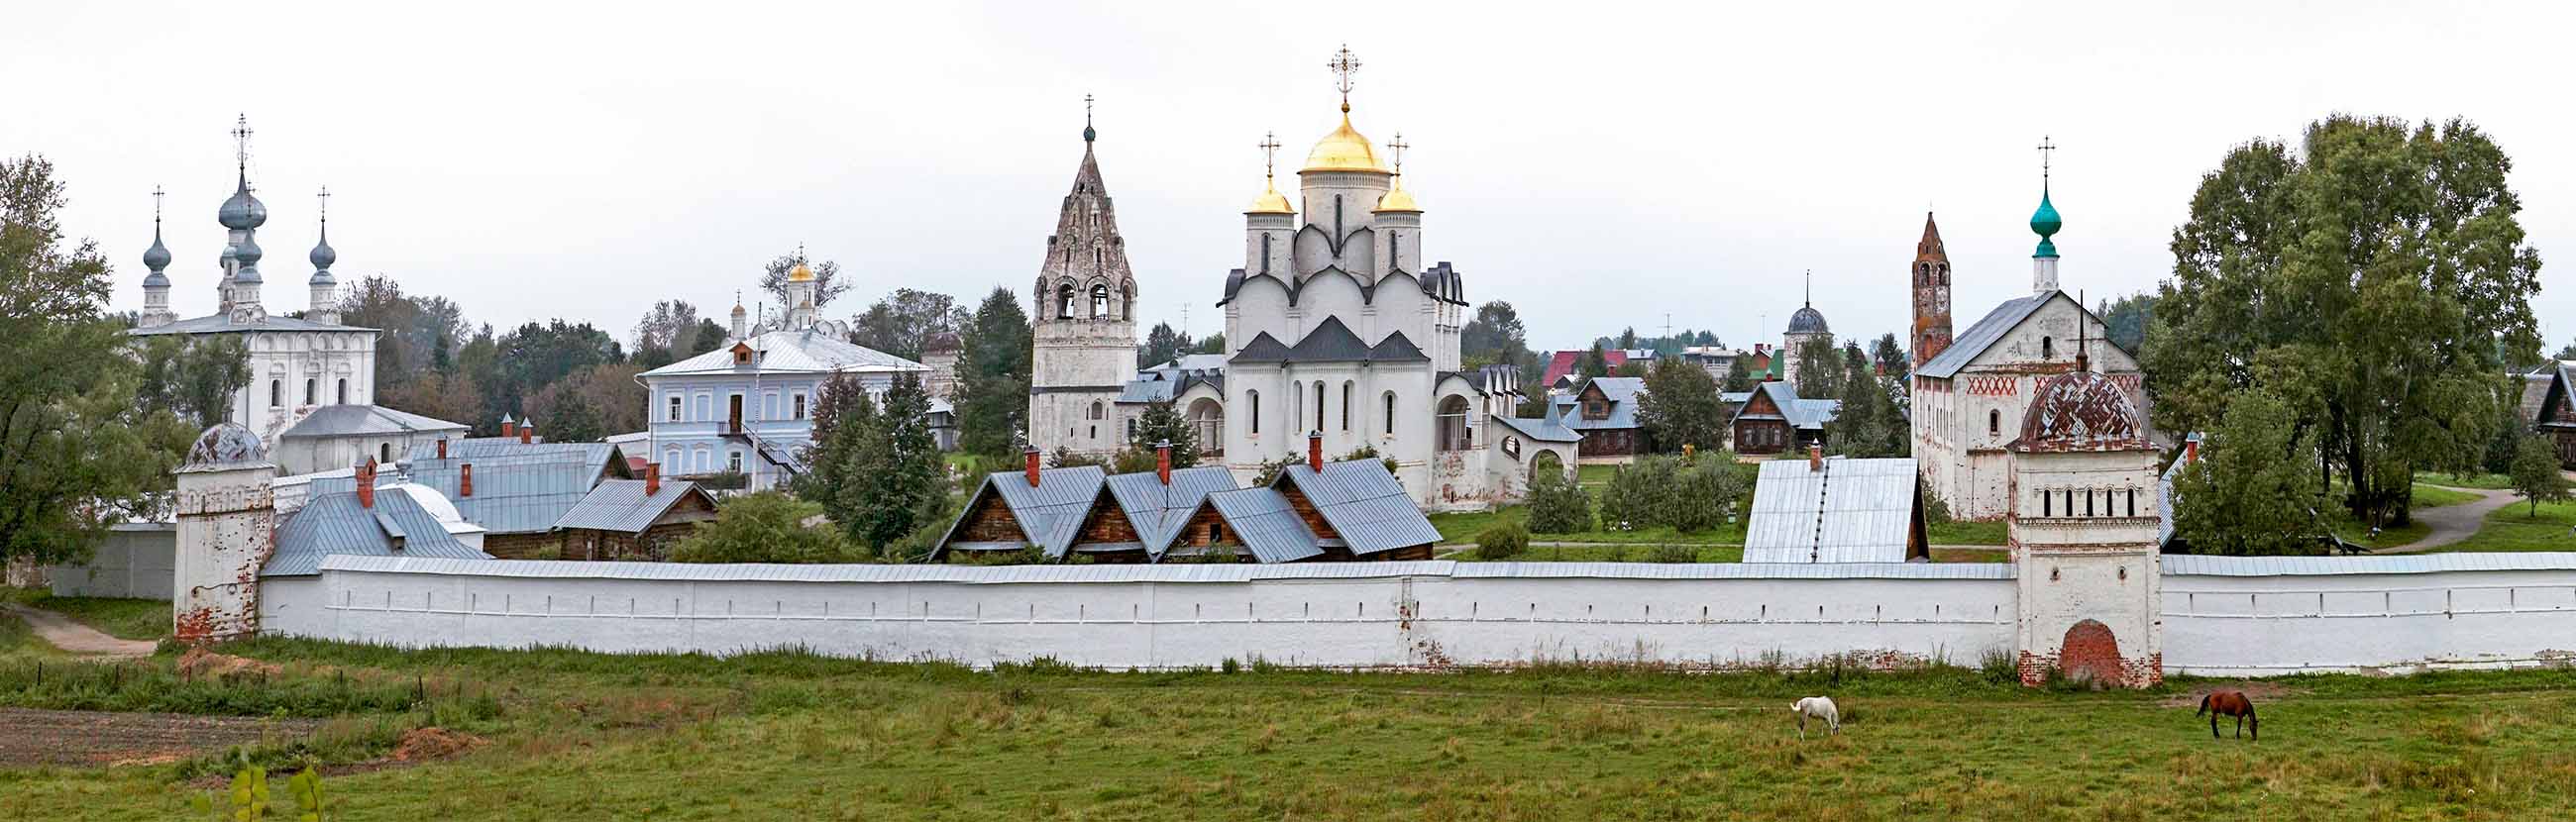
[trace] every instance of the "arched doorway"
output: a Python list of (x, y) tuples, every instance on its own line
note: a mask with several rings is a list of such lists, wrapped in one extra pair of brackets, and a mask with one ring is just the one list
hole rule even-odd
[(1468, 424), (1469, 404), (1463, 396), (1451, 395), (1441, 400), (1437, 410), (1436, 423), (1436, 438), (1438, 450), (1446, 451), (1467, 450), (1472, 447), (1472, 435)]
[(1529, 481), (1534, 485), (1540, 476), (1554, 476), (1560, 479), (1573, 479), (1567, 473), (1562, 460), (1555, 451), (1538, 447), (1535, 454), (1529, 458)]
[(1186, 417), (1195, 434), (1200, 451), (1204, 455), (1222, 457), (1224, 442), (1224, 410), (1221, 404), (1212, 399), (1202, 397), (1191, 403), (1186, 413)]
[(2058, 665), (2061, 675), (2071, 679), (2114, 685), (2124, 684), (2122, 659), (2115, 635), (2105, 624), (2086, 618), (2071, 626), (2065, 635), (2061, 646)]

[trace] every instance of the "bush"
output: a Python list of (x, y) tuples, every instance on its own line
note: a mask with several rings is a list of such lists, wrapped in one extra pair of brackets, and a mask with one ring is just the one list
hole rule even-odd
[(671, 561), (689, 563), (845, 563), (854, 559), (848, 545), (836, 529), (809, 527), (804, 522), (822, 513), (822, 507), (773, 490), (745, 495), (723, 503), (715, 521), (700, 523), (693, 534), (673, 546)]
[(1694, 546), (1665, 544), (1655, 546), (1648, 552), (1646, 561), (1653, 563), (1678, 564), (1694, 563), (1698, 561), (1698, 552)]
[(1741, 469), (1727, 452), (1706, 453), (1688, 460), (1670, 456), (1648, 456), (1618, 470), (1605, 489), (1601, 505), (1604, 528), (1630, 530), (1664, 525), (1686, 534), (1725, 525), (1746, 485)]
[(1561, 474), (1543, 471), (1532, 478), (1529, 496), (1530, 511), (1528, 525), (1529, 531), (1545, 534), (1581, 533), (1592, 530), (1593, 516), (1591, 494), (1577, 483), (1565, 479)]
[(1520, 555), (1527, 550), (1530, 540), (1528, 530), (1517, 521), (1506, 521), (1483, 530), (1478, 534), (1476, 553), (1478, 558), (1486, 560), (1502, 560)]

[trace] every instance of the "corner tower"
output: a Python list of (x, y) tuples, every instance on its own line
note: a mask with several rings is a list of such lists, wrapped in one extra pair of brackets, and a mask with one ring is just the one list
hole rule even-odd
[(1925, 225), (1912, 266), (1912, 366), (1919, 367), (1949, 347), (1953, 332), (1950, 286), (1950, 266), (1932, 212), (1927, 212)]
[(2162, 680), (2156, 452), (2128, 395), (2113, 378), (2089, 371), (2079, 346), (2078, 369), (2041, 379), (2010, 452), (2008, 543), (2016, 564), (2018, 669), (2023, 684), (2036, 685), (2056, 676), (2123, 687), (2149, 687)]
[(1125, 384), (1136, 378), (1136, 330), (1133, 312), (1138, 293), (1094, 151), (1097, 133), (1090, 121), (1086, 97), (1085, 151), (1070, 192), (1062, 201), (1056, 232), (1047, 239), (1046, 254), (1034, 287), (1032, 371), (1028, 439), (1032, 446), (1049, 453), (1061, 448), (1090, 455), (1115, 451), (1124, 444), (1124, 432), (1115, 403)]

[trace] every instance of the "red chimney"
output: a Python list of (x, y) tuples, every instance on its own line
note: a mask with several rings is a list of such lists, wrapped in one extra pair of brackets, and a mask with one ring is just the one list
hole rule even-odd
[(1031, 487), (1036, 487), (1040, 486), (1041, 470), (1040, 451), (1032, 445), (1026, 449), (1024, 453), (1026, 483)]
[(504, 438), (509, 438), (517, 436), (517, 425), (515, 421), (505, 415), (501, 425), (501, 436)]
[(520, 444), (532, 444), (535, 431), (533, 424), (524, 424), (519, 426), (516, 433)]
[(2188, 465), (2199, 461), (2198, 452), (2200, 442), (2196, 439), (2187, 439), (2184, 444), (2183, 459), (2184, 464)]
[(362, 508), (372, 508), (375, 500), (375, 486), (376, 462), (371, 458), (358, 466), (355, 475), (355, 491)]
[(1320, 473), (1323, 463), (1322, 448), (1323, 436), (1319, 430), (1309, 432), (1308, 465), (1310, 469)]
[(1824, 458), (1820, 444), (1810, 443), (1809, 448), (1809, 462), (1811, 472), (1819, 472), (1823, 470), (1824, 464)]
[(446, 438), (442, 437), (436, 441), (436, 455), (438, 459), (443, 460), (448, 459), (448, 442)]
[(648, 497), (657, 495), (660, 488), (660, 470), (658, 464), (647, 464), (644, 474), (645, 488)]
[(1168, 439), (1157, 442), (1157, 473), (1161, 484), (1168, 486), (1171, 482), (1171, 454), (1172, 446)]
[(471, 497), (473, 493), (473, 480), (472, 467), (470, 463), (462, 463), (460, 467), (460, 482), (459, 497)]

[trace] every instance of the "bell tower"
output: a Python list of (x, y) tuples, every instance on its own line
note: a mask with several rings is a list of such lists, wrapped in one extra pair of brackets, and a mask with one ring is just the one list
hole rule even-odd
[(1926, 222), (1911, 269), (1913, 330), (1910, 342), (1913, 366), (1919, 367), (1946, 349), (1953, 338), (1950, 265), (1932, 213), (1927, 211)]
[(1085, 151), (1070, 192), (1063, 200), (1057, 229), (1047, 240), (1046, 254), (1034, 287), (1031, 391), (1027, 434), (1030, 445), (1048, 453), (1060, 447), (1090, 455), (1112, 452), (1125, 445), (1124, 428), (1116, 402), (1126, 383), (1136, 380), (1137, 338), (1133, 314), (1138, 293), (1093, 148), (1098, 135), (1089, 118), (1090, 97), (1086, 96)]

